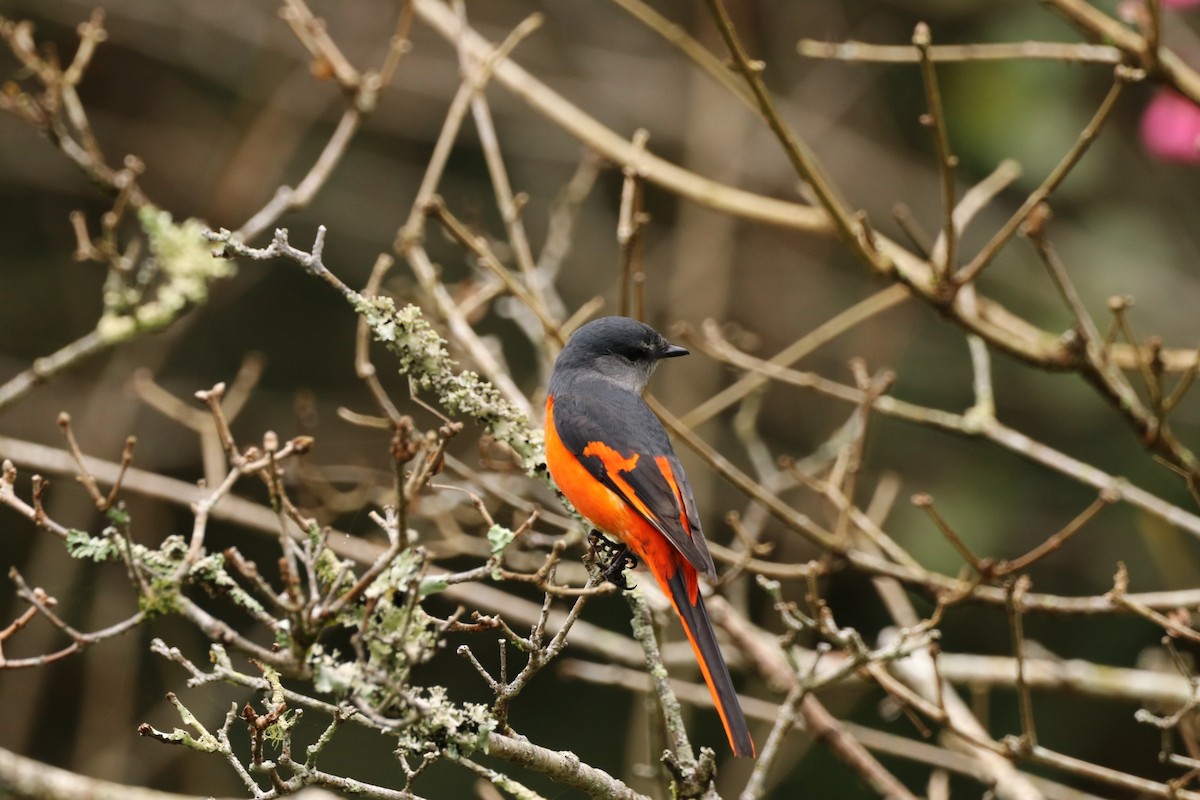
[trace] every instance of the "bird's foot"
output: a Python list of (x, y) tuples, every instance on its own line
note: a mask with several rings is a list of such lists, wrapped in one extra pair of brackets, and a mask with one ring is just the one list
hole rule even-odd
[(627, 545), (614, 542), (608, 539), (597, 531), (593, 530), (589, 535), (588, 540), (597, 559), (597, 563), (601, 570), (602, 577), (622, 591), (627, 591), (636, 587), (629, 584), (626, 579), (624, 573), (625, 569), (635, 569), (639, 562)]

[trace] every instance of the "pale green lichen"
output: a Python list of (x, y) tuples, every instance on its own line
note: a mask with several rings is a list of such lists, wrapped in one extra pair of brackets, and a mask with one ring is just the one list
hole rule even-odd
[[(69, 531), (66, 544), (69, 554), (76, 558), (84, 558), (100, 561), (117, 559), (126, 548), (130, 559), (145, 579), (140, 585), (137, 601), (139, 609), (148, 619), (177, 612), (180, 586), (175, 574), (186, 555), (187, 545), (183, 538), (177, 535), (167, 536), (157, 549), (126, 540), (114, 527), (108, 527), (102, 537), (92, 537), (81, 531)], [(209, 578), (214, 577), (206, 572), (215, 566), (206, 561), (201, 568)]]
[(316, 643), (310, 650), (308, 661), (313, 673), (313, 687), (319, 692), (343, 696), (350, 692), (360, 678), (359, 665), (351, 661), (340, 661), (338, 651), (326, 652), (322, 645)]
[(137, 599), (138, 607), (147, 620), (173, 614), (178, 611), (179, 585), (175, 580), (165, 577), (156, 577), (148, 582), (145, 590), (140, 592)]
[(67, 535), (65, 543), (69, 554), (72, 558), (91, 560), (95, 562), (114, 560), (119, 557), (118, 545), (112, 537), (93, 537), (85, 531), (69, 529)]
[(136, 543), (131, 546), (134, 560), (153, 574), (165, 578), (173, 578), (175, 572), (185, 557), (188, 549), (187, 544), (182, 536), (174, 534), (165, 538), (157, 549), (152, 549)]
[[(323, 546), (319, 551), (315, 560), (316, 574), (320, 591), (327, 594), (339, 595), (353, 586), (355, 579), (353, 568), (353, 561), (346, 559), (339, 559), (333, 551)], [(337, 588), (333, 586), (335, 580), (339, 582)]]
[(499, 581), (502, 577), (500, 568), (501, 564), (501, 555), (505, 549), (515, 538), (516, 534), (510, 529), (495, 523), (488, 531), (486, 535), (489, 543), (491, 555), (489, 563), (492, 567), (492, 579)]
[(397, 593), (403, 594), (408, 592), (421, 570), (425, 560), (423, 551), (419, 549), (408, 549), (399, 553), (371, 584), (365, 591), (367, 598), (388, 599)]
[(137, 333), (137, 325), (134, 318), (106, 308), (104, 312), (98, 321), (96, 329), (101, 338), (110, 343), (119, 343), (127, 340)]
[(159, 740), (165, 742), (171, 742), (182, 745), (199, 752), (214, 753), (222, 752), (222, 749), (216, 738), (210, 735), (206, 737), (202, 736), (198, 739), (180, 728), (174, 728), (170, 734), (149, 726), (144, 729), (150, 731)]
[(515, 539), (515, 533), (507, 527), (495, 524), (488, 531), (486, 535), (490, 546), (490, 551), (493, 556), (497, 556), (501, 554), (506, 547)]
[[(176, 610), (179, 585), (172, 575), (186, 553), (186, 546), (180, 536), (168, 536), (157, 549), (130, 542), (111, 525), (99, 536), (92, 536), (85, 531), (74, 529), (68, 530), (65, 543), (68, 554), (73, 558), (98, 562), (118, 560), (126, 548), (130, 559), (147, 578), (138, 597), (138, 608), (148, 618), (172, 613)], [(128, 519), (123, 511), (114, 517), (127, 523)]]
[[(314, 684), (320, 691), (357, 697), (376, 708), (385, 707), (395, 710), (396, 697), (388, 688), (407, 684), (412, 667), (426, 662), (437, 653), (441, 645), (441, 630), (437, 623), (416, 601), (430, 589), (423, 580), (427, 555), (419, 547), (399, 552), (364, 592), (365, 603), (350, 604), (339, 614), (339, 624), (362, 631), (362, 652), (366, 657), (360, 662), (347, 661), (343, 654), (315, 645), (308, 650), (307, 662), (314, 675)], [(369, 619), (363, 619), (369, 608)]]
[(98, 334), (109, 343), (121, 342), (140, 332), (162, 328), (175, 320), (189, 304), (198, 304), (207, 300), (209, 284), (215, 280), (232, 276), (237, 268), (233, 261), (214, 259), (203, 236), (207, 226), (192, 218), (176, 224), (168, 212), (148, 204), (138, 211), (139, 222), (147, 238), (149, 253), (140, 263), (133, 274), (117, 270), (110, 271), (103, 293), (104, 311), (96, 326)]
[(447, 573), (433, 576), (427, 576), (421, 579), (418, 591), (421, 598), (444, 591), (450, 586), (449, 581), (447, 579)]
[[(282, 746), (288, 739), (292, 731), (299, 722), (302, 715), (298, 709), (288, 709), (264, 730), (264, 738), (277, 746)], [(265, 707), (270, 710), (286, 706), (286, 698), (278, 671), (269, 665), (262, 664), (263, 675), (269, 686)]]
[(199, 720), (172, 692), (168, 697), (178, 712), (183, 723), (196, 731), (197, 737), (180, 728), (175, 728), (169, 733), (158, 730), (147, 724), (143, 724), (138, 731), (143, 735), (152, 735), (161, 741), (179, 744), (201, 752), (214, 753), (226, 753), (228, 748), (223, 747), (218, 737), (209, 732)]
[(450, 699), (445, 687), (433, 686), (426, 689), (422, 698), (422, 716), (399, 734), (397, 751), (402, 755), (419, 755), (433, 747), (453, 758), (469, 756), (478, 751), (487, 752), (491, 733), (497, 728), (497, 721), (486, 706), (472, 703), (456, 704)]
[(375, 336), (398, 358), (400, 371), (412, 378), (419, 388), (432, 392), (449, 415), (472, 418), (482, 424), (491, 436), (511, 447), (527, 471), (532, 471), (544, 462), (542, 432), (533, 426), (523, 412), (505, 399), (495, 387), (471, 370), (457, 371), (458, 365), (449, 355), (445, 342), (428, 323), (417, 306), (411, 304), (397, 310), (391, 299), (386, 297), (366, 298), (357, 295), (353, 300), (357, 311), (364, 317)]
[(437, 651), (440, 637), (435, 621), (419, 604), (406, 602), (407, 594), (388, 594), (376, 603), (366, 649), (369, 667), (400, 678), (404, 677), (413, 665), (424, 663), (434, 656)]
[(267, 614), (265, 607), (229, 575), (225, 568), (225, 559), (222, 553), (212, 553), (196, 561), (188, 572), (189, 577), (197, 578), (212, 585), (221, 593), (253, 615), (261, 617)]

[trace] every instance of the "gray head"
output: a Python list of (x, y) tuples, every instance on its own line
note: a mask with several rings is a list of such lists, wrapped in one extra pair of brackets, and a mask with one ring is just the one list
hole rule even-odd
[(581, 327), (572, 335), (556, 361), (551, 391), (556, 379), (564, 379), (571, 373), (577, 374), (582, 370), (590, 371), (624, 388), (639, 394), (644, 390), (659, 360), (689, 354), (686, 349), (672, 344), (650, 326), (628, 317), (610, 316), (594, 320)]

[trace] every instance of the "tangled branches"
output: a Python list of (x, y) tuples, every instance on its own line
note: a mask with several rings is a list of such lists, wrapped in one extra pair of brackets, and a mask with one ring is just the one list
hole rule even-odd
[[(760, 181), (725, 149), (720, 181), (684, 146), (684, 167), (649, 123), (627, 138), (569, 97), (555, 79), (516, 61), (557, 23), (550, 11), (511, 22), (498, 45), (483, 36), (462, 2), (412, 0), (391, 4), (385, 36), (372, 29), (369, 48), (298, 0), (284, 0), (276, 23), (314, 78), (336, 88), (338, 105), (293, 188), (249, 169), (259, 192), (240, 225), (215, 202), (216, 226), (162, 198), (164, 164), (130, 155), (110, 163), (80, 89), (114, 38), (101, 11), (79, 26), (74, 57), (65, 64), (26, 21), (0, 20), (0, 36), (17, 64), (0, 109), (42, 136), (109, 199), (106, 211), (69, 215), (75, 260), (100, 265), (99, 300), (84, 332), (0, 383), (0, 423), (109, 354), (158, 347), (197, 317), (245, 304), (247, 277), (305, 272), (323, 292), (318, 336), (292, 344), (316, 325), (282, 289), (237, 322), (240, 371), (229, 382), (118, 365), (125, 390), (166, 419), (151, 437), (125, 416), (109, 462), (86, 453), (124, 405), (106, 396), (102, 420), (61, 412), (53, 444), (0, 435), (0, 524), (7, 539), (50, 543), (63, 564), (120, 578), (128, 592), (82, 624), (76, 586), (33, 560), (9, 570), (13, 591), (0, 634), (0, 694), (12, 675), (46, 675), (71, 658), (129, 644), (144, 630), (168, 699), (131, 732), (166, 745), (147, 758), (222, 761), (234, 791), (265, 800), (315, 787), (379, 798), (446, 796), (471, 782), (479, 796), (543, 797), (553, 781), (593, 797), (770, 797), (808, 781), (808, 747), (827, 749), (851, 784), (879, 797), (949, 796), (951, 777), (1002, 798), (1200, 797), (1199, 681), (1193, 663), (1200, 593), (1189, 569), (1200, 533), (1192, 394), (1200, 352), (1136, 334), (1130, 297), (1114, 295), (1101, 316), (1066, 236), (1079, 210), (1054, 218), (1068, 180), (1101, 155), (1130, 97), (1154, 81), (1196, 101), (1200, 80), (1164, 24), (1163, 3), (1146, 2), (1129, 25), (1077, 0), (1047, 2), (1090, 41), (940, 44), (937, 24), (915, 23), (900, 44), (800, 42), (803, 57), (901, 65), (923, 103), (909, 112), (928, 133), (929, 235), (899, 193), (890, 233), (855, 200), (854, 169), (826, 158), (781, 85), (784, 63), (732, 4), (711, 0), (696, 38), (639, 0), (618, 0), (642, 37), (701, 77), (695, 109), (704, 120), (721, 113), (779, 146), (759, 173), (791, 172), (783, 185)], [(709, 370), (695, 385), (650, 401), (705, 485), (703, 514), (722, 575), (708, 603), (763, 747), (757, 763), (738, 765), (711, 749), (709, 702), (664, 622), (668, 601), (646, 586), (616, 605), (571, 509), (559, 504), (544, 468), (539, 413), (549, 366), (572, 331), (607, 304), (587, 294), (610, 284), (609, 311), (666, 316)], [(1101, 88), (1044, 175), (1023, 183), (1016, 163), (968, 164), (947, 64), (1068, 61), (1096, 74)], [(391, 225), (389, 252), (353, 256), (339, 202), (321, 204), (398, 87), (441, 87), (440, 126), (412, 171), (411, 203), (399, 207), (372, 187), (371, 242)], [(322, 384), (313, 339), (344, 337), (358, 385), (319, 393), (264, 384), (265, 360), (244, 351), (267, 319), (286, 319), (284, 357), (312, 359), (304, 383)], [(759, 250), (826, 247), (865, 279), (854, 299), (808, 279), (734, 271), (735, 219)], [(515, 190), (532, 172), (505, 118), (563, 133), (585, 148), (556, 199)], [(678, 205), (678, 240), (706, 250), (725, 282), (705, 292), (710, 274), (683, 262), (665, 276), (652, 248)], [(1122, 708), (1121, 759), (1063, 708), (1067, 695)], [(51, 774), (0, 748), (0, 786), (52, 796)], [(1024, 417), (1026, 376), (1051, 373), (1073, 386)], [(1086, 414), (1104, 419), (1103, 438), (1125, 446), (1119, 459), (1065, 433)], [(364, 732), (389, 749), (397, 769), (384, 776), (352, 758)], [(455, 186), (468, 140), (492, 209)], [(949, 336), (962, 358), (912, 360), (913, 341)], [(1017, 260), (1046, 279), (1036, 312), (1011, 276)], [(182, 429), (194, 433), (199, 456), (183, 468), (165, 455)], [(625, 693), (638, 697), (633, 737), (611, 735)], [(311, 248), (299, 248), (302, 210), (316, 203)], [(793, 318), (809, 297), (819, 319), (794, 336)], [(586, 236), (607, 224), (608, 263)], [(608, 202), (594, 198), (609, 166), (617, 167)], [(1094, 624), (1106, 648), (1084, 644), (1075, 632)], [(407, 55), (440, 47), (444, 59), (412, 64)], [(1135, 525), (1158, 561), (1129, 544)], [(74, 476), (82, 489), (51, 485), (46, 475)], [(909, 507), (897, 503), (902, 481), (916, 487)], [(736, 313), (736, 294), (754, 294), (750, 312)], [(59, 501), (81, 490), (87, 513)], [(245, 145), (276, 129), (266, 117)], [(163, 508), (187, 514), (180, 534)], [(837, 347), (848, 370), (820, 358)], [(940, 390), (961, 378), (970, 396)], [(798, 269), (790, 254), (767, 270)]]

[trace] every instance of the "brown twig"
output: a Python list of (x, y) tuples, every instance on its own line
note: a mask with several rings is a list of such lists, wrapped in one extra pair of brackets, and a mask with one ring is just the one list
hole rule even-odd
[[(1100, 491), (1115, 491), (1121, 499), (1194, 534), (1200, 535), (1200, 518), (1143, 490), (1124, 479), (1113, 476), (1052, 448), (1002, 424), (993, 417), (961, 415), (917, 405), (884, 395), (875, 401), (872, 408), (886, 415), (956, 434), (981, 437)], [(760, 380), (774, 380), (818, 392), (847, 402), (858, 403), (862, 397), (862, 391), (810, 373), (799, 372), (742, 353), (723, 339), (715, 329), (706, 328), (704, 338), (688, 340), (712, 357), (757, 375)]]
[[(837, 314), (773, 356), (767, 363), (784, 367), (789, 366), (849, 330), (909, 298), (910, 292), (903, 286), (893, 285), (874, 294)], [(698, 427), (724, 410), (770, 382), (770, 376), (757, 371), (751, 371), (681, 417), (680, 422), (689, 427)], [(715, 323), (706, 321), (702, 329), (706, 336), (715, 330)], [(690, 342), (696, 341), (689, 328), (683, 328), (683, 335)]]
[(1163, 456), (1184, 470), (1194, 480), (1200, 477), (1200, 459), (1175, 436), (1164, 420), (1161, 361), (1161, 341), (1150, 347), (1148, 355), (1138, 346), (1122, 303), (1112, 306), (1117, 325), (1133, 347), (1151, 407), (1147, 409), (1122, 373), (1114, 369), (1107, 358), (1098, 328), (1084, 306), (1065, 268), (1044, 232), (1049, 212), (1041, 205), (1030, 217), (1025, 229), (1064, 300), (1076, 318), (1079, 335), (1083, 338), (1087, 368), (1085, 374), (1111, 404), (1123, 414), (1148, 449)]
[[(644, 188), (643, 177), (635, 163), (625, 167), (618, 217), (617, 238), (619, 252), (618, 265), (619, 285), (619, 314), (641, 320), (645, 318), (645, 276), (643, 260), (644, 242), (643, 232), (649, 216), (643, 211), (643, 198)], [(634, 135), (632, 141), (637, 152), (645, 152), (650, 132), (640, 128)]]
[(94, 330), (49, 355), (35, 359), (30, 367), (0, 385), (0, 411), (4, 410), (28, 394), (33, 388), (50, 380), (83, 362), (111, 348), (116, 343)]
[(1013, 653), (1017, 671), (1016, 678), (1016, 686), (1022, 730), (1021, 747), (1025, 749), (1031, 749), (1037, 746), (1036, 728), (1030, 691), (1025, 676), (1025, 640), (1023, 622), (1023, 599), (1031, 584), (1027, 575), (1020, 575), (1006, 585), (1007, 601), (1006, 608), (1013, 648)]
[(885, 272), (887, 257), (873, 246), (866, 235), (862, 224), (855, 222), (854, 216), (825, 175), (814, 156), (803, 142), (781, 117), (766, 87), (761, 74), (765, 66), (762, 62), (751, 60), (744, 49), (732, 22), (721, 0), (707, 0), (710, 12), (738, 70), (751, 88), (760, 112), (783, 147), (784, 151), (797, 174), (811, 187), (842, 238), (866, 264)]
[(924, 57), (935, 63), (970, 61), (1015, 60), (1022, 61), (1045, 60), (1116, 65), (1122, 62), (1122, 53), (1118, 48), (1106, 45), (1035, 41), (949, 45), (930, 45), (925, 56), (917, 47), (909, 45), (884, 45), (851, 40), (836, 42), (801, 39), (797, 47), (799, 54), (806, 57), (870, 63), (919, 63)]
[(691, 35), (685, 28), (672, 22), (642, 0), (611, 0), (694, 62), (712, 79), (740, 100), (747, 108), (757, 112), (758, 108), (755, 96), (747, 83), (736, 78), (725, 63)]
[(1113, 603), (1163, 628), (1168, 634), (1194, 642), (1200, 642), (1200, 631), (1183, 624), (1171, 616), (1158, 612), (1135, 599), (1128, 593), (1128, 572), (1125, 564), (1119, 562), (1117, 572), (1114, 577), (1114, 586), (1106, 595)]
[(1047, 4), (1056, 10), (1079, 28), (1098, 40), (1109, 42), (1141, 67), (1160, 77), (1194, 102), (1200, 103), (1200, 74), (1182, 58), (1170, 49), (1163, 47), (1151, 48), (1144, 37), (1085, 0), (1047, 0)]
[(977, 574), (987, 579), (993, 575), (993, 562), (989, 559), (982, 559), (975, 555), (959, 534), (944, 519), (934, 506), (932, 497), (926, 493), (918, 493), (911, 498), (912, 504), (925, 511), (937, 528), (965, 561)]
[(998, 576), (1024, 571), (1043, 558), (1059, 549), (1104, 508), (1117, 501), (1117, 497), (1111, 491), (1102, 491), (1096, 500), (1064, 527), (1020, 557), (1000, 562), (995, 571)]
[(1090, 121), (1081, 132), (1072, 146), (1039, 187), (1027, 197), (1020, 207), (994, 235), (974, 258), (951, 276), (955, 285), (960, 287), (974, 281), (984, 268), (988, 266), (1002, 247), (1025, 221), (1031, 212), (1048, 198), (1080, 161), (1097, 137), (1102, 127), (1109, 117), (1126, 83), (1137, 78), (1126, 67), (1118, 66), (1110, 89)]
[[(93, 645), (125, 633), (138, 627), (145, 620), (145, 614), (141, 609), (129, 617), (102, 629), (88, 633), (78, 631), (63, 620), (53, 609), (58, 601), (39, 587), (31, 588), (14, 566), (8, 572), (9, 577), (17, 587), (17, 595), (30, 604), (30, 610), (40, 616), (71, 639), (71, 643), (56, 651), (41, 655), (15, 659), (6, 658), (0, 655), (0, 669), (24, 669), (40, 667), (73, 655)], [(21, 627), (13, 623), (0, 636), (0, 643)], [(27, 612), (30, 620), (34, 613)]]
[(314, 70), (320, 72), (331, 72), (346, 92), (358, 91), (362, 77), (361, 73), (349, 62), (327, 31), (324, 21), (314, 15), (303, 0), (284, 0), (284, 4), (280, 11), (280, 16), (292, 29), (296, 37), (309, 52), (314, 60)]
[[(108, 507), (104, 494), (100, 491), (97, 481), (88, 469), (84, 456), (75, 436), (70, 415), (65, 411), (58, 414), (57, 423), (67, 442), (68, 449), (77, 464), (77, 479), (85, 488), (92, 499), (97, 509), (104, 510)], [(124, 472), (123, 468), (118, 474), (119, 476)]]
[(930, 53), (931, 45), (931, 35), (927, 23), (921, 22), (916, 26), (912, 41), (920, 55), (920, 68), (929, 111), (920, 118), (922, 123), (930, 128), (933, 135), (941, 184), (943, 212), (943, 228), (930, 256), (930, 265), (936, 280), (943, 280), (956, 270), (957, 233), (954, 218), (954, 212), (957, 205), (955, 181), (955, 172), (958, 160), (951, 150), (936, 72)]
[[(495, 79), (556, 125), (617, 164), (639, 163), (647, 180), (680, 197), (720, 211), (765, 223), (817, 234), (827, 234), (833, 231), (829, 218), (819, 209), (760, 196), (711, 181), (646, 152), (640, 162), (631, 142), (609, 130), (510, 60), (498, 58), (494, 66)], [(975, 312), (968, 314), (958, 306), (947, 309), (953, 322), (985, 339), (991, 346), (1033, 365), (1053, 370), (1072, 369), (1075, 364), (1074, 356), (1053, 333), (1041, 330), (989, 298), (979, 296)], [(876, 236), (880, 248), (889, 261), (876, 267), (877, 274), (898, 278), (928, 302), (934, 301), (927, 261), (884, 237)], [(479, 56), (496, 53), (493, 47), (472, 30), (466, 32), (439, 0), (413, 0), (417, 15), (443, 37), (455, 41), (460, 37)], [(1196, 351), (1189, 349), (1164, 349), (1163, 356), (1164, 369), (1169, 372), (1185, 372), (1196, 359)], [(1131, 348), (1117, 345), (1110, 352), (1113, 363), (1126, 370), (1135, 363)]]
[(436, 218), (453, 238), (475, 255), (479, 263), (501, 280), (505, 287), (537, 317), (546, 336), (560, 347), (566, 343), (556, 321), (549, 317), (544, 303), (526, 286), (519, 281), (500, 261), (481, 236), (475, 235), (450, 211), (440, 197), (435, 196), (426, 204), (426, 213)]
[[(506, 399), (531, 417), (532, 409), (527, 398), (483, 343), (467, 321), (440, 279), (421, 242), (424, 235), (424, 221), (428, 205), (435, 195), (457, 135), (474, 95), (483, 89), (500, 63), (528, 36), (541, 25), (541, 15), (533, 15), (514, 28), (500, 45), (485, 52), (473, 47), (472, 55), (476, 60), (476, 66), (472, 73), (463, 77), (463, 81), (450, 106), (407, 220), (397, 233), (394, 248), (399, 255), (403, 256), (447, 323), (454, 340), (468, 352), (479, 369), (503, 394)], [(457, 32), (469, 30), (456, 18), (456, 35), (453, 41), (460, 42)], [(414, 0), (414, 6), (419, 14), (424, 12), (419, 0)], [(460, 40), (470, 44), (471, 38), (467, 37)], [(444, 9), (453, 18), (453, 11)]]
[(285, 185), (279, 186), (270, 201), (248, 219), (236, 232), (236, 236), (243, 241), (250, 242), (269, 229), (285, 214), (307, 207), (319, 191), (326, 184), (347, 150), (349, 144), (361, 125), (362, 111), (355, 107), (347, 107), (321, 153), (295, 188)]
[[(471, 109), (493, 187), (496, 203), (506, 227), (516, 263), (523, 277), (529, 299), (525, 304), (541, 319), (551, 316), (542, 287), (541, 277), (538, 273), (521, 216), (522, 200), (514, 194), (501, 151), (490, 108), (484, 93), (478, 90), (471, 98)], [(472, 75), (476, 67), (471, 50), (461, 43), (461, 38), (457, 46), (460, 67), (464, 77)], [(462, 0), (455, 0), (454, 9), (465, 31), (466, 27), (466, 7)], [(540, 15), (532, 17), (540, 22)]]

